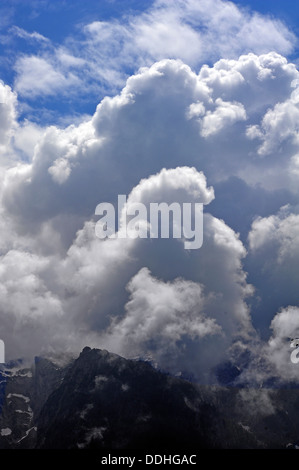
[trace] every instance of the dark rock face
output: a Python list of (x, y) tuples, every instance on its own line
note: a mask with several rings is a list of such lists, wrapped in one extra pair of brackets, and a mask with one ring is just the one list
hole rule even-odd
[[(214, 405), (206, 402), (201, 396), (197, 388), (192, 384), (182, 380), (173, 378), (157, 371), (148, 364), (140, 361), (130, 361), (105, 351), (92, 349), (83, 351), (66, 375), (62, 384), (49, 398), (38, 419), (37, 447), (48, 448), (121, 448), (125, 449), (136, 448), (152, 449), (195, 448), (217, 447), (221, 445), (216, 428), (225, 429), (224, 418)], [(235, 429), (236, 435), (240, 430)]]
[(4, 367), (0, 372), (0, 392), (3, 398), (0, 420), (0, 448), (99, 449), (127, 449), (166, 450), (220, 448), (288, 448), (296, 447), (299, 432), (299, 419), (296, 412), (299, 406), (299, 389), (273, 390), (211, 386), (202, 386), (159, 372), (148, 363), (142, 361), (128, 360), (104, 350), (85, 348), (76, 360), (70, 358), (64, 363), (48, 358), (37, 358), (33, 367), (26, 368), (21, 364)]
[(0, 448), (10, 448), (16, 446), (23, 449), (24, 439), (26, 440), (26, 445), (33, 445), (35, 440), (35, 428), (33, 424), (33, 412), (31, 406), (31, 400), (30, 396), (32, 377), (32, 372), (30, 368), (24, 368), (20, 360), (10, 364), (5, 368), (1, 372), (2, 389), (3, 393), (2, 398), (2, 411), (0, 419)]
[(60, 385), (67, 368), (66, 366), (59, 366), (52, 360), (44, 358), (35, 358), (35, 366), (25, 367), (21, 360), (12, 362), (1, 367), (0, 374), (0, 406), (1, 410), (0, 419), (0, 449), (34, 448), (36, 441), (36, 420), (43, 405), (50, 394), (54, 390)]

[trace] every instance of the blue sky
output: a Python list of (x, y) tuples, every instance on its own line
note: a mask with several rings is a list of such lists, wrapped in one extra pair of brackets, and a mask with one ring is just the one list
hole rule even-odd
[(242, 5), (250, 8), (259, 12), (263, 14), (268, 14), (280, 18), (284, 20), (295, 28), (298, 29), (299, 11), (299, 5), (295, 2), (291, 0), (253, 0), (249, 1), (241, 0), (235, 3)]
[[(94, 22), (104, 22), (126, 24), (132, 19), (137, 19), (142, 13), (150, 11), (154, 2), (150, 1), (124, 0), (90, 0), (83, 3), (77, 0), (73, 1), (49, 1), (45, 0), (33, 1), (3, 0), (0, 7), (0, 29), (2, 38), (0, 48), (1, 77), (7, 84), (14, 85), (22, 73), (18, 67), (23, 56), (32, 56), (43, 57), (50, 62), (57, 61), (54, 56), (58, 49), (63, 47), (76, 57), (81, 56), (86, 46), (86, 35), (83, 28)], [(138, 69), (139, 61), (125, 62), (118, 69), (119, 79), (111, 85), (107, 80), (103, 81), (95, 75), (86, 74), (85, 80), (76, 91), (76, 99), (71, 94), (65, 95), (54, 93), (39, 94), (38, 103), (34, 98), (28, 91), (25, 96), (18, 90), (21, 104), (20, 111), (22, 117), (27, 117), (38, 122), (42, 120), (49, 123), (56, 122), (59, 115), (62, 119), (75, 119), (84, 113), (91, 114), (95, 111), (95, 106), (103, 96), (112, 94), (121, 89), (127, 77)], [(270, 0), (256, 1), (241, 1), (236, 4), (247, 9), (256, 11), (282, 21), (297, 35), (299, 21), (299, 6), (290, 0), (282, 1)], [(191, 64), (196, 70), (205, 61), (209, 62), (209, 56), (202, 60), (195, 60)], [(289, 55), (292, 60), (297, 60), (297, 47), (294, 43), (293, 51)], [(29, 37), (33, 33), (37, 33), (42, 36)], [(155, 58), (153, 56), (148, 62), (144, 56), (146, 64)], [(23, 31), (30, 34), (25, 37)], [(91, 57), (85, 56), (87, 62)]]
[[(42, 44), (36, 44), (12, 34), (11, 28), (16, 26), (30, 33), (36, 32), (49, 39), (54, 46), (62, 44), (71, 36), (76, 36), (82, 25), (97, 21), (111, 20), (119, 18), (132, 12), (137, 13), (149, 6), (151, 2), (141, 2), (137, 0), (114, 1), (106, 0), (101, 1), (91, 0), (87, 2), (76, 1), (63, 1), (57, 0), (51, 1), (19, 1), (3, 0), (0, 7), (0, 21), (1, 33), (5, 39), (1, 41), (0, 49), (1, 59), (1, 79), (12, 85), (15, 77), (14, 68), (14, 61), (18, 55), (40, 53)], [(59, 107), (59, 101), (55, 103), (55, 109), (64, 114), (66, 110), (78, 112), (94, 112), (94, 102), (82, 103), (78, 111), (73, 108), (69, 100), (65, 100), (63, 106)], [(52, 109), (53, 101), (44, 103)]]
[[(78, 350), (87, 345), (106, 348), (127, 357), (146, 356), (170, 372), (188, 371), (204, 382), (215, 380), (214, 372), (223, 360), (238, 361), (240, 350), (253, 360), (243, 372), (245, 380), (267, 380), (271, 374), (286, 380), (298, 380), (298, 374), (289, 360), (288, 336), (299, 336), (298, 274), (299, 252), (299, 136), (298, 7), (296, 2), (271, 0), (233, 3), (225, 0), (85, 1), (41, 1), (2, 0), (0, 10), (0, 337), (5, 341), (8, 358), (35, 355), (44, 350)], [(95, 235), (95, 209), (100, 202), (116, 203), (119, 194), (128, 195), (127, 207), (134, 208), (134, 204), (167, 201), (192, 202), (204, 200), (203, 246), (197, 250), (185, 250), (181, 240), (114, 239), (101, 241)]]

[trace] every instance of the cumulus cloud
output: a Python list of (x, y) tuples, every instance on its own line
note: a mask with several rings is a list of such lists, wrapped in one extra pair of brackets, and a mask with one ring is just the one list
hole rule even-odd
[(13, 135), (13, 142), (16, 152), (19, 153), (19, 160), (21, 156), (23, 161), (32, 161), (34, 154), (35, 148), (38, 143), (41, 139), (45, 130), (45, 129), (40, 126), (25, 119), (22, 123), (18, 123), (18, 125), (15, 129)]
[[(204, 306), (205, 300), (201, 285), (181, 279), (166, 283), (152, 277), (147, 268), (142, 268), (130, 281), (127, 287), (130, 295), (130, 299), (125, 306), (125, 317), (118, 322), (113, 323), (103, 341), (111, 349), (130, 357), (138, 356), (147, 357), (168, 369), (174, 368), (177, 373), (181, 364), (186, 369), (190, 368), (190, 350), (196, 348), (196, 343), (206, 336), (216, 336), (215, 341), (221, 343), (221, 337), (222, 329), (213, 318), (206, 317), (204, 313)], [(202, 359), (198, 353), (197, 368), (202, 371)]]
[(289, 306), (282, 309), (276, 314), (271, 323), (272, 335), (265, 349), (267, 359), (274, 368), (274, 375), (277, 376), (282, 380), (289, 380), (298, 381), (297, 364), (294, 364), (291, 360), (291, 354), (293, 350), (290, 346), (290, 339), (298, 337), (299, 333), (299, 308), (296, 306)]
[[(3, 334), (10, 355), (38, 353), (40, 348), (73, 348), (78, 350), (86, 344), (109, 348), (127, 356), (150, 357), (162, 367), (175, 372), (185, 370), (203, 381), (211, 380), (211, 371), (225, 360), (229, 360), (236, 344), (250, 348), (250, 341), (257, 341), (255, 329), (268, 331), (256, 350), (263, 353), (268, 368), (280, 372), (287, 357), (283, 343), (285, 323), (297, 328), (293, 320), (297, 306), (298, 262), (298, 143), (296, 121), (298, 73), (296, 67), (279, 54), (272, 52), (258, 56), (252, 53), (233, 59), (221, 59), (212, 66), (204, 65), (197, 74), (181, 60), (163, 60), (141, 69), (129, 78), (120, 93), (103, 99), (91, 119), (63, 128), (53, 126), (42, 128), (29, 122), (18, 123), (16, 119), (16, 95), (4, 84), (0, 89), (7, 103), (3, 109), (3, 129), (0, 134), (6, 154), (14, 151), (14, 159), (1, 170), (1, 269)], [(182, 239), (120, 238), (100, 240), (95, 235), (96, 220), (95, 209), (101, 201), (116, 204), (119, 193), (127, 196), (127, 209), (141, 202), (148, 209), (150, 202), (204, 203), (203, 244), (199, 250), (186, 250)], [(276, 210), (292, 197), (292, 204), (277, 213), (272, 204), (274, 197)], [(227, 221), (238, 221), (242, 238)], [(49, 84), (53, 92), (60, 79), (55, 75)], [(284, 351), (276, 360), (273, 350)], [(248, 225), (252, 222), (246, 251)], [(161, 3), (159, 9), (172, 8)], [(189, 16), (193, 3), (188, 1)], [(122, 231), (122, 220), (116, 230)]]
[[(141, 239), (122, 238), (99, 240), (95, 235), (95, 223), (91, 221), (85, 223), (66, 253), (58, 256), (57, 251), (61, 241), (55, 238), (57, 227), (46, 225), (32, 243), (24, 237), (15, 248), (15, 256), (23, 259), (23, 249), (47, 252), (36, 256), (36, 268), (27, 263), (29, 275), (23, 278), (21, 269), (16, 285), (24, 283), (29, 287), (26, 292), (27, 300), (19, 311), (16, 304), (16, 310), (8, 315), (16, 333), (20, 331), (15, 327), (20, 315), (30, 331), (34, 322), (47, 325), (43, 335), (38, 328), (40, 341), (45, 349), (61, 347), (79, 349), (87, 342), (93, 345), (107, 347), (129, 357), (135, 356), (150, 357), (162, 367), (175, 372), (183, 370), (204, 381), (210, 380), (211, 368), (222, 362), (227, 353), (227, 349), (236, 336), (246, 338), (252, 331), (248, 309), (245, 302), (246, 297), (251, 294), (251, 288), (246, 281), (246, 275), (242, 269), (242, 260), (246, 252), (238, 237), (224, 222), (213, 217), (207, 213), (204, 217), (204, 246), (199, 250), (185, 250), (181, 240)], [(141, 180), (128, 196), (127, 206), (141, 201), (146, 206), (152, 201), (200, 201), (207, 205), (214, 199), (213, 189), (206, 186), (206, 178), (194, 168), (183, 167), (161, 171), (157, 174)], [(39, 342), (32, 341), (30, 349), (12, 342), (7, 328), (5, 340), (14, 346), (16, 352), (25, 349), (27, 353), (40, 346)], [(9, 272), (4, 271), (3, 284), (9, 281)], [(58, 320), (60, 326), (59, 331), (55, 328)], [(54, 244), (50, 247), (47, 238)], [(54, 311), (51, 315), (51, 301)], [(136, 328), (131, 330), (132, 323)]]
[[(102, 333), (100, 343), (127, 356), (137, 355), (151, 357), (154, 361), (168, 369), (177, 372), (181, 369), (190, 372), (202, 380), (208, 380), (211, 367), (223, 361), (227, 354), (228, 345), (238, 336), (246, 338), (252, 331), (248, 309), (245, 303), (245, 298), (252, 293), (251, 288), (246, 282), (246, 275), (243, 271), (241, 261), (246, 252), (236, 234), (221, 221), (207, 214), (204, 217), (204, 243), (201, 249), (191, 253), (184, 249), (180, 240), (142, 239), (119, 239), (93, 242), (88, 246), (87, 239), (91, 229), (86, 227), (81, 236), (85, 242), (85, 246), (70, 249), (66, 266), (70, 272), (75, 272), (76, 281), (82, 290), (84, 281), (90, 295), (90, 286), (97, 286), (99, 300), (90, 314), (102, 329), (105, 314), (106, 333)], [(185, 175), (185, 180), (197, 177), (201, 194), (203, 190), (203, 176), (188, 168), (164, 171), (141, 182), (131, 193), (128, 198), (128, 204), (138, 200), (144, 204), (163, 196), (170, 200), (182, 198), (181, 188), (174, 188), (173, 182), (175, 173)], [(162, 321), (165, 330), (175, 333), (167, 339), (167, 333), (157, 332), (157, 338), (149, 325), (159, 325)], [(143, 334), (138, 338), (133, 331), (129, 332), (129, 327), (135, 320)], [(107, 316), (113, 295), (118, 285), (118, 295), (113, 297), (112, 324)], [(206, 335), (222, 331), (217, 341), (207, 341)], [(145, 316), (136, 306), (151, 303)], [(197, 292), (195, 304), (191, 299), (187, 304), (187, 292)], [(186, 184), (185, 202), (189, 186), (190, 196), (194, 199), (194, 186)], [(171, 292), (179, 290), (178, 299), (174, 301), (177, 306), (173, 305)], [(155, 297), (146, 296), (147, 284), (150, 292), (156, 287)], [(198, 331), (195, 336), (190, 327), (190, 323), (197, 326)], [(101, 250), (106, 254), (109, 247), (109, 254), (105, 262)], [(163, 279), (155, 280), (154, 275), (163, 276)], [(123, 290), (127, 284), (130, 296)], [(99, 316), (99, 310), (103, 311), (103, 316)], [(164, 316), (158, 320), (159, 313)], [(164, 184), (159, 186), (158, 180)], [(88, 274), (90, 280), (86, 284)], [(165, 280), (174, 279), (170, 283)], [(113, 278), (112, 286), (109, 282)]]
[[(167, 370), (177, 372), (181, 369), (190, 372), (202, 380), (209, 380), (210, 369), (224, 360), (227, 355), (227, 348), (236, 337), (248, 338), (252, 331), (248, 309), (244, 299), (253, 292), (246, 280), (246, 275), (242, 269), (242, 259), (246, 253), (245, 249), (235, 233), (221, 221), (208, 214), (204, 214), (204, 243), (201, 249), (191, 253), (184, 249), (181, 240), (141, 239), (128, 240), (121, 238), (102, 241), (97, 250), (106, 245), (115, 247), (112, 264), (116, 286), (120, 280), (120, 275), (115, 279), (115, 261), (118, 265), (117, 272), (122, 272), (118, 256), (114, 257), (118, 249), (123, 255), (127, 249), (126, 271), (121, 283), (127, 286), (129, 297), (124, 296), (122, 301), (127, 300), (123, 312), (113, 318), (105, 333), (101, 337), (101, 342), (108, 348), (130, 357), (138, 355), (149, 357)], [(185, 167), (175, 169), (163, 170), (158, 174), (142, 180), (132, 191), (128, 197), (127, 206), (141, 202), (147, 207), (153, 201), (201, 201), (207, 205), (213, 198), (212, 188), (206, 188), (205, 177), (194, 169)], [(96, 276), (98, 289), (102, 282), (99, 271), (105, 270), (105, 288), (101, 296), (101, 301), (106, 307), (111, 292), (106, 283), (111, 271), (109, 266), (102, 265), (92, 270), (90, 264), (92, 258), (98, 265), (95, 242), (91, 243), (92, 256), (86, 261), (86, 247), (84, 251), (84, 258), (79, 255), (76, 262), (87, 263), (92, 276)], [(173, 279), (171, 282), (155, 278), (152, 273), (162, 274), (164, 279)], [(217, 335), (216, 341), (206, 339), (212, 335)], [(69, 254), (72, 260), (73, 247)], [(82, 286), (83, 279), (77, 282)]]
[[(293, 85), (298, 76), (295, 66), (275, 53), (259, 56), (251, 54), (242, 56), (237, 60), (221, 60), (212, 67), (203, 66), (198, 75), (180, 61), (166, 60), (159, 62), (129, 78), (121, 93), (113, 97), (104, 97), (91, 120), (62, 129), (53, 126), (43, 130), (36, 128), (37, 146), (33, 138), (34, 158), (27, 162), (23, 162), (6, 173), (3, 200), (5, 208), (24, 230), (36, 230), (36, 225), (54, 218), (72, 218), (72, 231), (66, 239), (69, 244), (85, 218), (90, 216), (99, 202), (116, 202), (116, 186), (118, 194), (128, 194), (142, 178), (166, 168), (186, 165), (202, 170), (212, 185), (233, 176), (240, 178), (253, 188), (256, 183), (268, 191), (286, 189), (297, 192), (296, 142), (283, 141), (284, 151), (281, 159), (281, 144), (272, 146), (272, 152), (263, 158), (259, 156), (259, 141), (248, 137), (250, 126), (261, 126), (265, 115), (278, 103), (287, 103), (294, 92)], [(16, 135), (24, 135), (20, 128)], [(20, 147), (20, 137), (15, 142)]]
[(270, 328), (271, 334), (267, 342), (258, 342), (256, 347), (252, 352), (252, 359), (249, 363), (247, 368), (244, 369), (239, 378), (240, 382), (253, 383), (260, 387), (264, 386), (269, 387), (274, 387), (282, 386), (287, 383), (298, 384), (298, 349), (293, 346), (291, 340), (299, 336), (299, 324), (298, 319), (299, 310), (297, 305), (290, 305), (281, 308), (274, 314), (270, 324)]
[(9, 86), (0, 81), (0, 146), (6, 148), (10, 142), (14, 130), (17, 124), (16, 121), (17, 114), (16, 111), (16, 105), (17, 99), (16, 95)]
[[(0, 303), (1, 301), (1, 320), (2, 336), (6, 341), (8, 354), (17, 357), (22, 351), (27, 350), (27, 354), (33, 354), (37, 349), (42, 350), (44, 344), (42, 339), (44, 336), (42, 332), (44, 328), (48, 328), (49, 334), (55, 336), (55, 325), (59, 322), (62, 312), (60, 300), (49, 291), (42, 279), (42, 274), (47, 268), (49, 260), (41, 258), (37, 255), (15, 250), (11, 250), (1, 257), (1, 268), (0, 272), (1, 284)], [(34, 344), (31, 342), (33, 330), (34, 332)], [(43, 315), (46, 310), (47, 314)]]
[(272, 109), (268, 110), (263, 119), (260, 127), (256, 126), (250, 127), (248, 129), (248, 136), (251, 138), (257, 138), (262, 140), (263, 142), (258, 150), (258, 154), (262, 156), (270, 154), (277, 149), (281, 149), (281, 145), (286, 141), (296, 144), (298, 143), (298, 131), (297, 127), (298, 117), (298, 90), (296, 89), (291, 95), (289, 99), (282, 103), (276, 104)]
[[(290, 54), (294, 48), (296, 40), (295, 36), (281, 21), (255, 13), (224, 0), (185, 1), (179, 0), (172, 1), (156, 0), (144, 12), (128, 14), (116, 20), (96, 21), (81, 26), (81, 37), (68, 37), (63, 48), (48, 44), (45, 38), (37, 32), (29, 33), (18, 27), (13, 28), (12, 33), (31, 41), (35, 39), (46, 46), (44, 52), (31, 56), (25, 56), (18, 58), (16, 66), (16, 90), (27, 98), (29, 94), (34, 96), (51, 95), (55, 92), (64, 93), (66, 87), (75, 86), (82, 97), (86, 92), (115, 92), (123, 85), (128, 73), (123, 70), (129, 70), (131, 74), (141, 67), (166, 58), (179, 59), (193, 67), (198, 67), (204, 62), (214, 61), (222, 57), (236, 58), (241, 54), (251, 52), (258, 54), (267, 53), (274, 50), (282, 54)], [(33, 81), (29, 80), (30, 70)]]
[(175, 169), (163, 169), (158, 173), (148, 178), (142, 179), (136, 187), (134, 187), (129, 196), (127, 206), (136, 202), (150, 203), (155, 201), (156, 198), (166, 202), (170, 201), (171, 197), (176, 197), (178, 202), (181, 202), (182, 194), (180, 193), (187, 193), (195, 201), (205, 204), (209, 204), (214, 198), (214, 191), (212, 187), (207, 188), (207, 183), (205, 175), (201, 172), (199, 172), (193, 167), (179, 167)]
[(224, 102), (221, 98), (217, 98), (215, 102), (216, 110), (212, 112), (209, 110), (203, 119), (201, 133), (203, 137), (208, 137), (212, 135), (217, 133), (228, 125), (233, 124), (238, 121), (246, 120), (246, 112), (243, 105), (240, 103), (236, 103)]
[(251, 250), (256, 253), (266, 249), (271, 256), (273, 261), (277, 264), (277, 268), (281, 269), (284, 264), (288, 264), (290, 266), (291, 261), (298, 257), (299, 237), (298, 239), (299, 217), (298, 213), (291, 212), (293, 211), (299, 212), (294, 208), (286, 206), (281, 209), (277, 215), (272, 215), (265, 218), (258, 218), (253, 222), (251, 231), (249, 234), (249, 241)]
[(298, 299), (297, 291), (298, 281), (298, 250), (299, 246), (298, 231), (299, 217), (296, 207), (284, 206), (277, 214), (266, 217), (259, 217), (253, 222), (251, 230), (249, 234), (249, 244), (250, 248), (249, 257), (249, 263), (251, 271), (256, 273), (255, 285), (258, 290), (260, 298), (256, 315), (263, 313), (262, 321), (269, 325), (271, 320), (277, 311), (282, 307), (286, 308), (289, 305), (297, 305)]

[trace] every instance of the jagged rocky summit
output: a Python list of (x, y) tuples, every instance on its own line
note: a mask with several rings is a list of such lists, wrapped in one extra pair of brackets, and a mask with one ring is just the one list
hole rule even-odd
[(0, 449), (40, 448), (51, 449), (131, 449), (162, 450), (228, 448), (285, 448), (296, 447), (299, 436), (299, 418), (295, 411), (299, 406), (299, 389), (266, 389), (258, 389), (200, 385), (158, 371), (147, 362), (139, 360), (129, 360), (103, 350), (85, 347), (77, 359), (64, 355), (53, 357), (36, 357), (34, 365), (25, 367), (22, 361), (11, 362), (0, 369)]

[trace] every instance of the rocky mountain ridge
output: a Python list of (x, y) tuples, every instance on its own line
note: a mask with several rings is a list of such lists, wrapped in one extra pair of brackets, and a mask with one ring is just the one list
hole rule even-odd
[(0, 449), (94, 449), (140, 449), (153, 450), (249, 448), (295, 448), (299, 440), (299, 389), (285, 389), (241, 388), (225, 386), (200, 385), (159, 371), (146, 362), (139, 360), (129, 360), (104, 350), (85, 347), (78, 358), (70, 357), (61, 358), (37, 357), (33, 366), (26, 366), (20, 361), (4, 365), (0, 371)]

